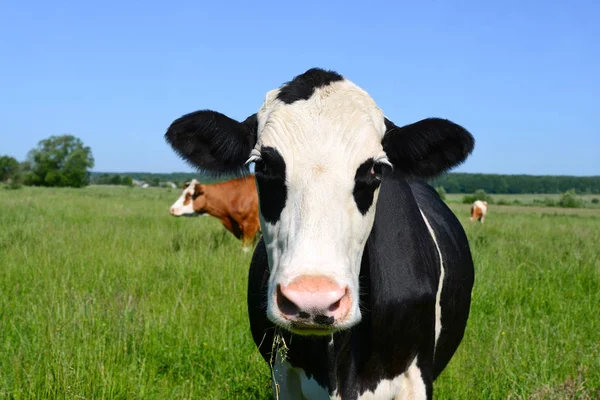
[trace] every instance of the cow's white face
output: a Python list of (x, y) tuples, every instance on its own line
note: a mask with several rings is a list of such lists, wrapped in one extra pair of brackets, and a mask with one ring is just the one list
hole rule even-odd
[(170, 214), (174, 216), (188, 216), (207, 215), (202, 208), (202, 201), (197, 201), (203, 194), (203, 186), (195, 178), (190, 182), (186, 182), (181, 195), (173, 204), (170, 208)]
[(434, 177), (464, 161), (473, 148), (474, 140), (464, 128), (447, 120), (428, 118), (400, 128), (386, 119), (371, 97), (360, 88), (336, 73), (312, 68), (276, 90), (269, 92), (260, 111), (240, 123), (216, 111), (200, 110), (183, 116), (173, 122), (165, 135), (168, 142), (187, 161), (205, 171), (220, 173), (239, 172), (249, 162), (255, 162), (255, 174), (259, 195), (261, 227), (268, 255), (269, 271), (267, 315), (276, 324), (297, 333), (306, 334), (326, 334), (355, 325), (361, 318), (359, 306), (359, 276), (362, 255), (374, 220), (375, 208), (383, 166), (392, 164), (396, 174), (423, 178)]
[(279, 89), (268, 93), (265, 103), (257, 115), (258, 123), (258, 139), (249, 159), (256, 163), (255, 171), (260, 203), (261, 227), (267, 250), (270, 269), (267, 314), (272, 321), (293, 331), (304, 333), (326, 333), (351, 326), (360, 320), (358, 277), (365, 243), (372, 227), (381, 174), (381, 166), (388, 163), (381, 142), (386, 129), (383, 114), (368, 94), (347, 80), (332, 82), (327, 88), (317, 88), (309, 99), (287, 103), (278, 98)]

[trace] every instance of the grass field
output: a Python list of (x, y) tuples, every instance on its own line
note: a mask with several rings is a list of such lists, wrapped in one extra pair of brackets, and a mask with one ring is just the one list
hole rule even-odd
[[(136, 189), (112, 187), (90, 187), (83, 189), (42, 189), (0, 190), (0, 398), (29, 399), (61, 398), (78, 399), (270, 399), (269, 371), (255, 349), (249, 331), (245, 304), (246, 275), (251, 255), (241, 252), (238, 242), (212, 218), (172, 218), (167, 209), (180, 193), (166, 189)], [(484, 225), (468, 223), (468, 205), (451, 204), (468, 232), (477, 271), (471, 316), (464, 341), (457, 354), (435, 385), (436, 399), (535, 399), (600, 398), (600, 210), (497, 206), (492, 207)]]
[[(500, 200), (511, 204), (515, 201), (523, 205), (535, 205), (534, 201), (542, 202), (546, 199), (550, 199), (556, 202), (560, 199), (561, 194), (488, 194), (494, 201), (494, 203), (498, 203)], [(600, 200), (600, 194), (577, 194), (577, 198), (582, 199), (584, 207), (600, 209), (600, 202), (592, 202), (595, 200), (593, 199)], [(461, 203), (466, 194), (451, 193), (453, 194), (446, 194), (446, 201), (449, 203)]]

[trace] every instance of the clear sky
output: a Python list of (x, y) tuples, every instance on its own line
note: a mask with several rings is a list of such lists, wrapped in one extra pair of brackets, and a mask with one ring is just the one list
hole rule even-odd
[(259, 109), (266, 92), (314, 66), (336, 70), (368, 91), (397, 126), (433, 116), (451, 119), (469, 129), (478, 141), (472, 157), (456, 171), (468, 172), (584, 175), (600, 175), (600, 1), (374, 1), (163, 1), (49, 1), (5, 0), (0, 3), (0, 155), (9, 154), (22, 161), (38, 141), (51, 135), (69, 133), (79, 137), (92, 148), (96, 162), (95, 171), (121, 172), (128, 171), (167, 172), (192, 170), (173, 153), (162, 137), (172, 120), (196, 109), (211, 108), (241, 120)]

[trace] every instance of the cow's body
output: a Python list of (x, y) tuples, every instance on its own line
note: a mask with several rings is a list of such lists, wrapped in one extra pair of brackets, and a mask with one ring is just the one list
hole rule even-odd
[(479, 221), (483, 224), (487, 213), (488, 205), (487, 201), (476, 200), (473, 204), (471, 208), (471, 215), (470, 220), (473, 221)]
[(431, 118), (401, 127), (388, 120), (366, 92), (336, 73), (313, 68), (280, 88), (269, 92), (260, 111), (240, 123), (214, 111), (199, 111), (181, 117), (171, 125), (165, 137), (177, 152), (199, 168), (218, 173), (238, 170), (249, 162), (255, 162), (262, 235), (251, 262), (248, 285), (248, 309), (253, 337), (264, 359), (273, 366), (273, 391), (280, 399), (317, 399), (322, 398), (359, 399), (432, 398), (434, 380), (446, 366), (462, 339), (468, 318), (473, 280), (473, 266), (467, 239), (460, 223), (432, 188), (421, 181), (462, 163), (474, 147), (474, 139), (465, 129), (449, 121)]
[(218, 219), (228, 231), (241, 240), (244, 249), (249, 249), (254, 243), (260, 228), (260, 222), (258, 216), (258, 197), (254, 177), (251, 175), (214, 184), (201, 184), (195, 179), (185, 184), (181, 195), (170, 208), (170, 213), (175, 216), (209, 215)]
[[(364, 295), (361, 299), (361, 306), (364, 310), (361, 322), (351, 329), (318, 339), (294, 335), (280, 331), (288, 348), (286, 362), (279, 360), (275, 365), (275, 380), (282, 393), (303, 393), (305, 397), (284, 396), (280, 398), (327, 398), (334, 394), (342, 399), (370, 398), (390, 399), (402, 392), (416, 395), (398, 398), (425, 398), (431, 396), (432, 382), (447, 364), (461, 341), (469, 312), (471, 288), (473, 284), (473, 267), (468, 243), (460, 223), (431, 187), (421, 182), (407, 182), (391, 173), (382, 182), (374, 224), (366, 246), (361, 265), (360, 278)], [(248, 299), (250, 323), (254, 340), (265, 360), (270, 363), (275, 325), (265, 316), (264, 307), (267, 299), (266, 284), (269, 276), (265, 245), (261, 239), (254, 254), (249, 276)], [(308, 395), (314, 393), (320, 393), (319, 397)], [(428, 224), (436, 237), (429, 232)]]

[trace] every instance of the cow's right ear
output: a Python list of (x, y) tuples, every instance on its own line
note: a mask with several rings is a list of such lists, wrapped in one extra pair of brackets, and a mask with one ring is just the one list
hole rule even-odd
[(248, 168), (245, 164), (253, 147), (256, 143), (257, 137), (257, 121), (255, 113), (241, 123), (215, 111), (201, 110), (182, 116), (172, 123), (165, 134), (165, 139), (171, 146), (183, 159), (203, 172), (213, 175), (248, 173)]

